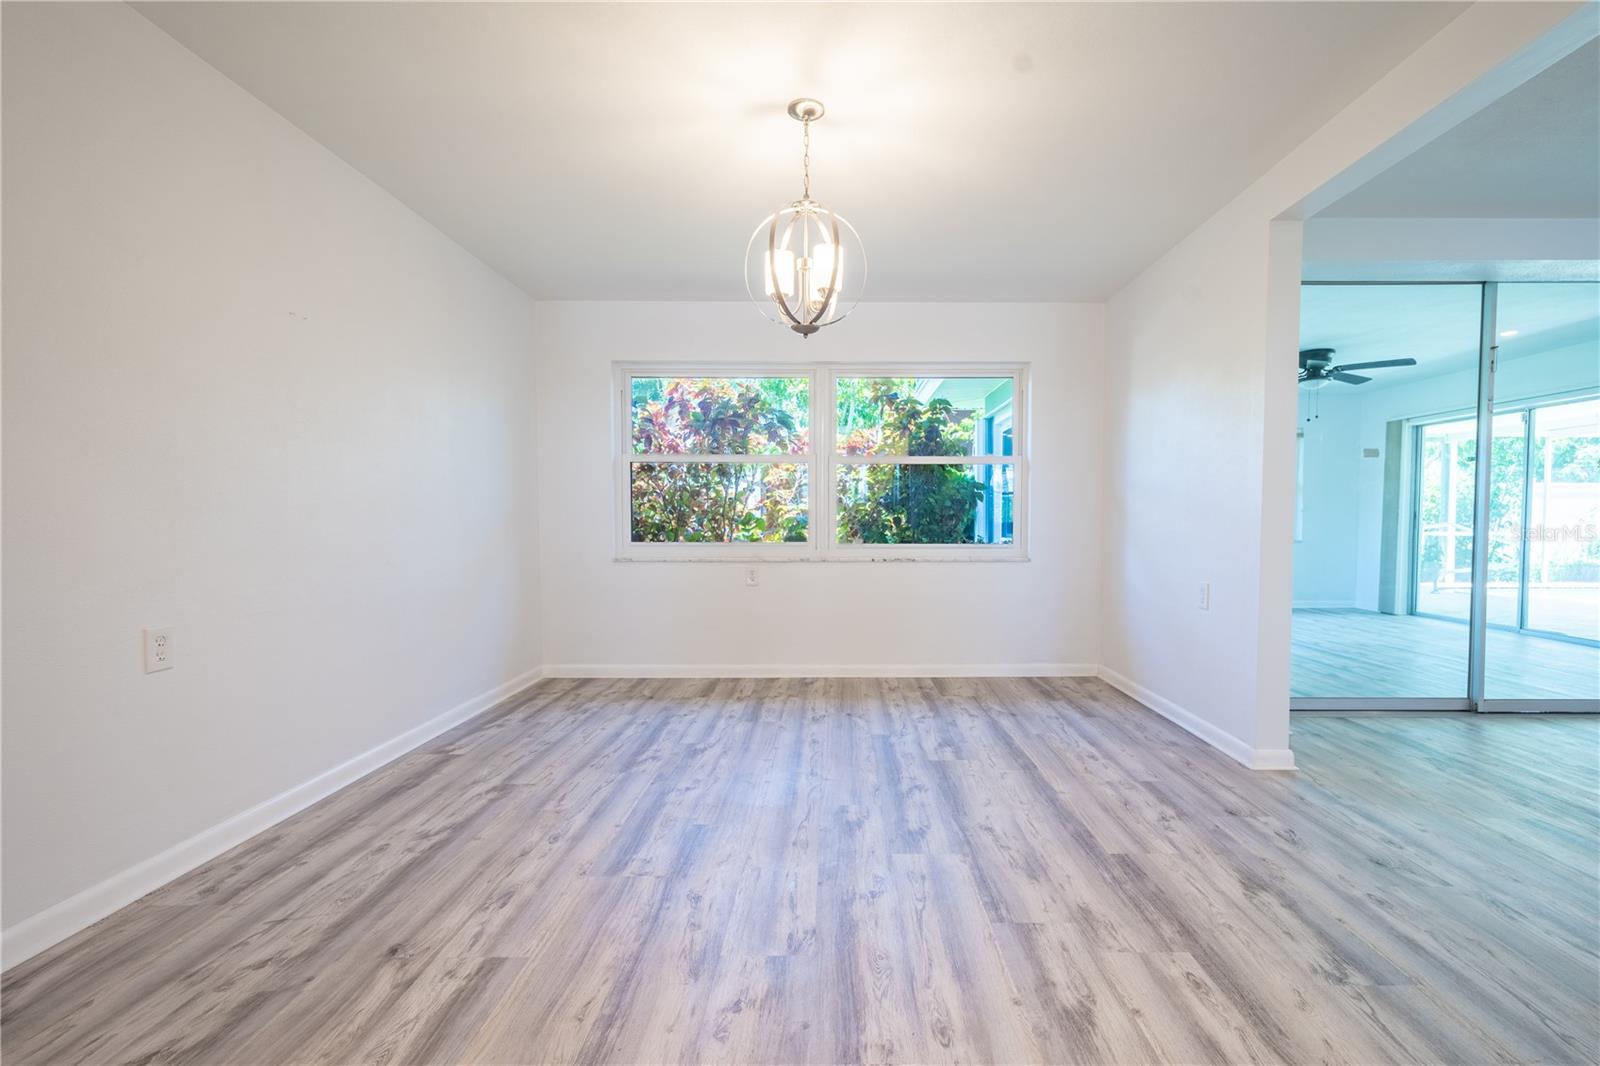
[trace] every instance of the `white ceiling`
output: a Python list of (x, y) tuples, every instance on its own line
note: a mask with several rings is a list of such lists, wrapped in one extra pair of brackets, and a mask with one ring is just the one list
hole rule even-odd
[(1466, 6), (1440, 3), (1241, 3), (706, 5), (196, 2), (135, 5), (164, 29), (536, 297), (584, 299), (743, 299), (740, 257), (758, 220), (799, 194), (799, 128), (782, 111), (792, 96), (817, 95), (829, 108), (813, 139), (814, 193), (858, 226), (870, 257), (869, 300), (1064, 300), (1104, 298), (1182, 237)]
[(1592, 41), (1322, 211), (1322, 216), (1468, 218), (1600, 218), (1600, 40)]

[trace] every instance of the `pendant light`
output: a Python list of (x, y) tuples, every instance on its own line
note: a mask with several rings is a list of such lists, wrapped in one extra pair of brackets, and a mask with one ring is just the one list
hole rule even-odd
[(811, 197), (809, 168), (811, 124), (821, 119), (826, 111), (820, 102), (805, 97), (790, 102), (787, 113), (803, 126), (802, 196), (760, 222), (746, 248), (745, 265), (747, 293), (766, 317), (806, 337), (847, 316), (859, 300), (866, 274), (866, 257), (858, 234), (847, 220)]

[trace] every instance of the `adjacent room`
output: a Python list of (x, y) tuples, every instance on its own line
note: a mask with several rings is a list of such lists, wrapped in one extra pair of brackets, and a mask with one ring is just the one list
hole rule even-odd
[(0, 0), (0, 607), (0, 1052), (8, 1064), (797, 1064), (1600, 1063), (1600, 4), (1591, 2), (642, 3)]
[[(1600, 43), (1590, 41), (1308, 221), (1306, 281), (1301, 298), (1296, 476), (1292, 706), (1467, 708), (1593, 710), (1600, 701), (1600, 286), (1591, 275), (1593, 228), (1551, 220), (1589, 218), (1600, 201), (1600, 160), (1593, 133), (1600, 121)], [(1472, 550), (1480, 529), (1486, 550), (1480, 560)], [(1479, 482), (1479, 448), (1490, 456)]]
[(1294, 695), (1309, 697), (1466, 697), (1473, 587), (1472, 556), (1480, 320), (1486, 298), (1495, 301), (1498, 368), (1491, 426), (1494, 463), (1488, 498), (1487, 691), (1490, 696), (1588, 701), (1600, 700), (1600, 542), (1600, 479), (1600, 286), (1590, 282), (1307, 284), (1302, 298), (1302, 352), (1323, 353), (1358, 369), (1302, 382), (1296, 552)]

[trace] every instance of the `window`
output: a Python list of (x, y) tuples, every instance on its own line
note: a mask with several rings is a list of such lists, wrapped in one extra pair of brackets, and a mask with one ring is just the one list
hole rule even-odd
[(630, 430), (628, 488), (630, 541), (637, 543), (795, 543), (809, 540), (810, 377), (711, 377), (685, 376), (630, 376), (628, 394)]
[(1024, 369), (1010, 366), (845, 368), (824, 366), (709, 367), (618, 366), (620, 425), (618, 556), (631, 559), (1012, 559), (1024, 557)]

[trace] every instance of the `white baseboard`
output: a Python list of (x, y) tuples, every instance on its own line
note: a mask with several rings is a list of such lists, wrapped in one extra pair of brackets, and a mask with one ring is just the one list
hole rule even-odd
[(1293, 771), (1297, 769), (1293, 751), (1289, 749), (1252, 749), (1251, 769), (1264, 770)]
[(928, 664), (810, 665), (672, 664), (641, 665), (625, 664), (561, 664), (545, 666), (544, 676), (555, 678), (745, 678), (868, 677), (1099, 677), (1245, 766), (1257, 770), (1294, 770), (1293, 753), (1287, 749), (1256, 749), (1207, 722), (1187, 710), (1106, 667), (1081, 663), (1025, 663), (1021, 664)]
[(1098, 669), (1094, 664), (1056, 663), (992, 664), (919, 664), (815, 665), (663, 664), (650, 665), (594, 664), (559, 664), (545, 667), (544, 676), (556, 678), (761, 678), (860, 677), (1095, 677)]
[(9, 968), (68, 938), (110, 914), (188, 872), (456, 726), (516, 696), (546, 674), (534, 668), (308, 780), (198, 834), (0, 932), (0, 968)]
[(1308, 600), (1306, 601), (1296, 601), (1292, 603), (1292, 609), (1354, 609), (1357, 605), (1355, 600)]
[(1258, 749), (1202, 719), (1186, 709), (1109, 668), (1102, 665), (1097, 672), (1099, 677), (1132, 698), (1143, 704), (1246, 767), (1255, 770), (1294, 770), (1295, 766), (1293, 753), (1288, 749)]

